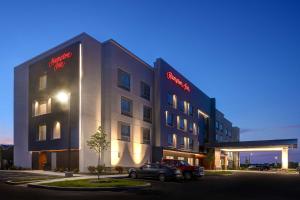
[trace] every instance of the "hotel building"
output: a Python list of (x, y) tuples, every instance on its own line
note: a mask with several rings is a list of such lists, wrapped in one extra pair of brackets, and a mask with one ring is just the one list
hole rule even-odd
[[(87, 146), (87, 141), (100, 125), (104, 130), (110, 143), (109, 149), (103, 153), (101, 163), (108, 167), (118, 166), (129, 167), (137, 167), (146, 162), (155, 162), (165, 158), (185, 160), (193, 165), (203, 165), (207, 154), (208, 146), (221, 142), (239, 142), (239, 129), (235, 127), (216, 109), (216, 100), (209, 97), (189, 81), (165, 61), (160, 58), (155, 61), (154, 66), (149, 65), (125, 48), (113, 40), (100, 42), (84, 33), (15, 67), (14, 75), (14, 165), (35, 169), (47, 169), (66, 168), (71, 162), (71, 168), (86, 172), (88, 167), (97, 165), (97, 154)], [(218, 160), (223, 156), (219, 152)], [(68, 94), (67, 98), (62, 94)], [(226, 154), (225, 157), (233, 157)]]

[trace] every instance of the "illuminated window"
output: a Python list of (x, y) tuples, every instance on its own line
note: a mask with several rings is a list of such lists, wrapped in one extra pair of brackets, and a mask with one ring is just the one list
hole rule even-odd
[(180, 160), (184, 161), (184, 157), (177, 157), (178, 160)]
[(53, 137), (51, 138), (56, 139), (60, 139), (61, 137), (61, 126), (60, 122), (55, 122), (54, 124), (53, 133)]
[(193, 123), (193, 134), (196, 135), (198, 134), (198, 127), (196, 123)]
[(46, 125), (39, 125), (38, 132), (38, 141), (45, 141), (46, 139)]
[(148, 128), (142, 128), (143, 138), (143, 144), (150, 144), (150, 129)]
[(166, 159), (170, 159), (173, 160), (174, 158), (174, 156), (166, 156)]
[(47, 75), (42, 75), (44, 76), (40, 76), (39, 79), (39, 90), (41, 90), (46, 89), (47, 79)]
[(130, 116), (131, 118), (132, 114), (132, 102), (131, 100), (124, 97), (121, 97), (121, 114), (128, 116)]
[(34, 101), (33, 106), (32, 113), (33, 111), (32, 115), (34, 116), (37, 116), (47, 114), (51, 112), (51, 98), (49, 98), (48, 101)]
[(124, 89), (130, 91), (130, 74), (120, 69), (118, 69), (118, 85), (119, 87)]
[(171, 126), (175, 125), (174, 124), (174, 114), (170, 113), (167, 111), (166, 112), (166, 125)]
[(193, 166), (194, 165), (194, 161), (193, 163), (194, 159), (192, 158), (188, 158), (188, 163)]
[(195, 159), (195, 166), (199, 166), (199, 159)]
[(147, 122), (150, 122), (151, 124), (152, 120), (152, 109), (150, 107), (146, 106), (144, 106), (143, 109), (143, 120)]
[(174, 93), (173, 96), (173, 104), (172, 104), (174, 109), (177, 109), (177, 97)]
[(147, 84), (143, 82), (141, 82), (141, 97), (145, 99), (150, 100), (150, 86)]
[(130, 126), (126, 124), (121, 123), (120, 132), (121, 130), (120, 135), (121, 137), (120, 138), (121, 140), (129, 142), (130, 140)]

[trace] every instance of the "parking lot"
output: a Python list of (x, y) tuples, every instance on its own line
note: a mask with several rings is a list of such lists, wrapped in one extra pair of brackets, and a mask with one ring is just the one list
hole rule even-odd
[(65, 191), (57, 191), (53, 190), (29, 188), (22, 186), (18, 186), (8, 185), (3, 182), (9, 174), (4, 174), (0, 172), (1, 181), (0, 186), (0, 195), (6, 199), (44, 199), (63, 199), (65, 200), (70, 199), (74, 200), (79, 199), (115, 199), (122, 198), (122, 200), (127, 199), (180, 199), (193, 198), (197, 197), (201, 199), (205, 198), (210, 199), (264, 199), (264, 200), (269, 199), (275, 200), (280, 199), (299, 199), (300, 195), (300, 175), (265, 173), (254, 173), (236, 172), (229, 176), (207, 176), (199, 180), (184, 182), (166, 182), (162, 183), (154, 180), (148, 180), (152, 183), (152, 188), (136, 191), (108, 192), (93, 191), (95, 192)]

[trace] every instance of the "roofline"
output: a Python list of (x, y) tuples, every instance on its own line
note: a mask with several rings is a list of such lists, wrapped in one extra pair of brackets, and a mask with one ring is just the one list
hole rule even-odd
[(110, 39), (105, 41), (101, 44), (104, 44), (111, 43), (117, 46), (130, 56), (140, 62), (144, 65), (147, 66), (152, 71), (155, 69), (152, 66), (140, 58), (129, 50), (113, 39)]
[(15, 66), (14, 68), (17, 68), (23, 66), (23, 65), (31, 63), (36, 61), (40, 59), (45, 56), (45, 57), (50, 54), (53, 53), (58, 50), (72, 44), (76, 42), (80, 42), (84, 37), (87, 37), (100, 43), (99, 41), (91, 36), (84, 32), (83, 32), (78, 35), (75, 36), (70, 39), (66, 40), (65, 42), (61, 43), (60, 44), (53, 47), (39, 54), (24, 62)]

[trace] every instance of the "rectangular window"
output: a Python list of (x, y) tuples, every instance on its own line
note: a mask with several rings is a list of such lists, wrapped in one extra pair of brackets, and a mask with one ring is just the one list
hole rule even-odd
[(143, 144), (150, 144), (150, 129), (148, 128), (142, 128), (143, 138)]
[(199, 159), (196, 158), (195, 161), (195, 166), (199, 166)]
[(166, 156), (166, 160), (167, 159), (173, 160), (174, 158), (174, 156)]
[(130, 116), (131, 118), (132, 114), (132, 102), (131, 100), (124, 97), (121, 97), (121, 114), (128, 116)]
[(198, 128), (199, 128), (196, 123), (193, 123), (193, 134), (196, 135), (198, 134)]
[(179, 148), (184, 149), (185, 145), (184, 144), (184, 137), (180, 136), (179, 139)]
[(147, 84), (143, 82), (141, 82), (141, 97), (147, 100), (150, 100), (150, 86)]
[(184, 101), (179, 101), (178, 105), (178, 109), (182, 112), (185, 112), (185, 110), (184, 107), (185, 109), (184, 103), (185, 105)]
[(168, 93), (167, 96), (167, 102), (169, 106), (173, 106), (173, 95), (172, 95)]
[(225, 131), (225, 135), (228, 136), (228, 129), (226, 127)]
[(189, 129), (188, 127), (189, 131), (189, 132), (193, 132), (193, 124), (195, 123), (190, 122), (189, 125)]
[(56, 139), (60, 139), (61, 137), (61, 126), (60, 121), (59, 123), (58, 121), (54, 123), (53, 133), (53, 137), (51, 138)]
[(33, 111), (32, 115), (34, 116), (37, 116), (47, 114), (51, 112), (51, 98), (49, 98), (47, 102), (46, 100), (40, 101), (34, 101), (33, 106), (32, 113)]
[(131, 79), (130, 74), (120, 69), (118, 69), (118, 86), (128, 91), (130, 91), (130, 85)]
[(150, 122), (151, 124), (152, 120), (152, 109), (151, 108), (147, 106), (143, 106), (143, 120), (147, 122)]
[(38, 135), (38, 141), (45, 141), (46, 139), (46, 127), (47, 129), (46, 125), (39, 125), (39, 127), (38, 132), (39, 130)]
[(40, 76), (39, 79), (39, 90), (43, 90), (46, 89), (47, 79), (47, 75), (42, 75), (44, 76)]
[(184, 157), (177, 157), (178, 160), (184, 161)]
[(174, 144), (173, 139), (173, 134), (168, 134), (167, 136), (167, 140), (168, 146), (172, 146), (172, 148)]
[(174, 114), (170, 113), (167, 111), (166, 112), (166, 124), (169, 126), (173, 126), (174, 124)]
[(193, 158), (188, 158), (188, 163), (193, 166), (194, 166)]
[(174, 93), (173, 96), (173, 104), (172, 104), (174, 109), (177, 109), (177, 97)]
[(130, 142), (130, 126), (126, 124), (121, 123), (121, 126), (120, 130), (121, 128), (120, 132), (121, 130), (120, 137), (121, 135), (120, 139), (124, 141)]
[(188, 115), (193, 116), (193, 107), (192, 104), (191, 106), (189, 102), (188, 105)]
[(220, 122), (216, 121), (216, 130), (219, 130), (219, 123)]
[(193, 141), (193, 140), (194, 139), (190, 138), (189, 138), (188, 142), (189, 140), (188, 148), (192, 150), (193, 148), (193, 144), (194, 146)]

